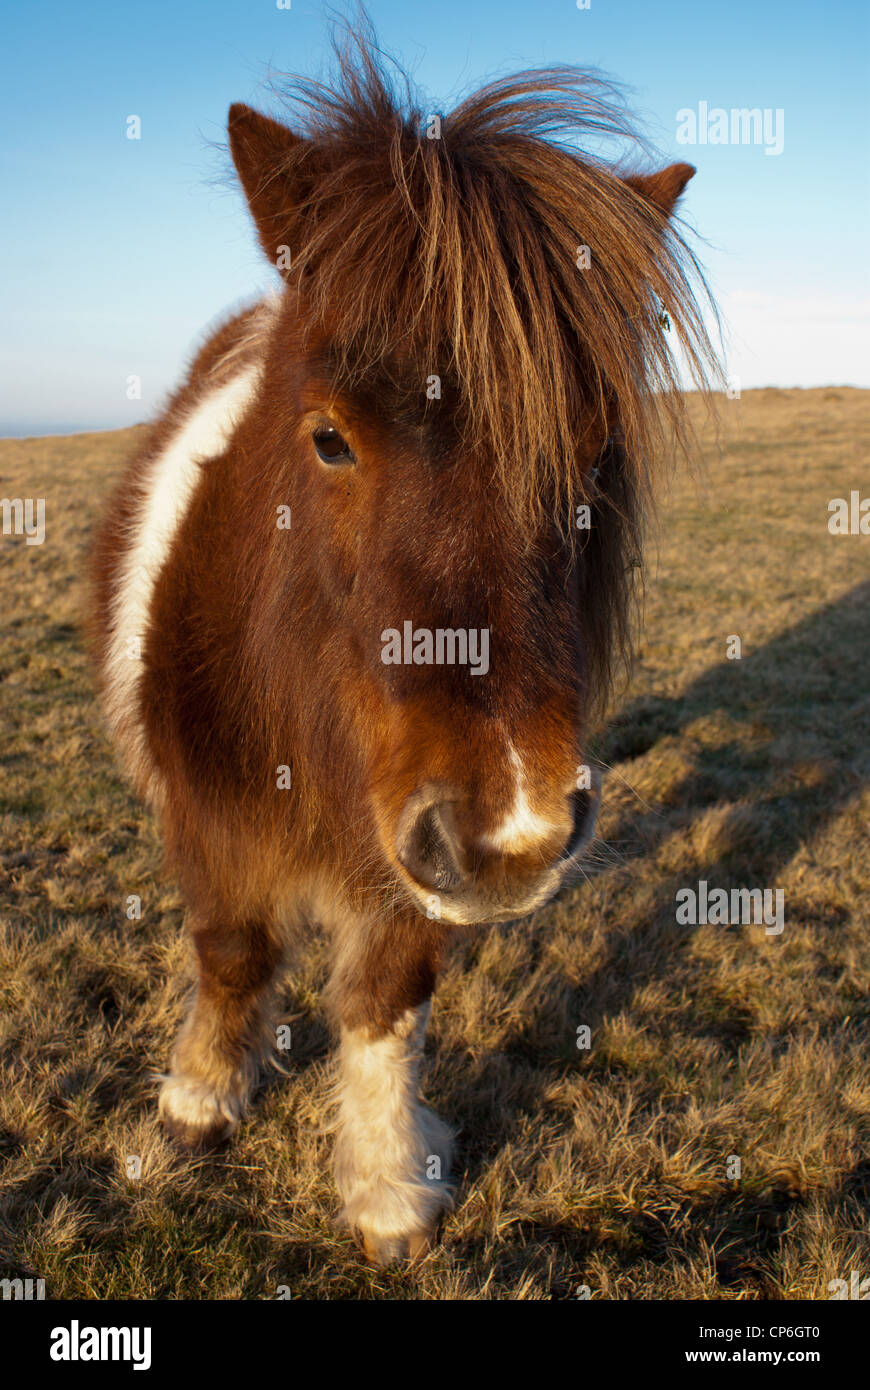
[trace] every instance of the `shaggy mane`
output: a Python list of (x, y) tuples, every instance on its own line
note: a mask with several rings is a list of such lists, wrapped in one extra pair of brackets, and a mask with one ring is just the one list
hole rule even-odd
[[(422, 391), (431, 372), (456, 385), (462, 440), (497, 477), (510, 511), (532, 530), (544, 509), (554, 511), (563, 533), (582, 537), (584, 620), (591, 672), (606, 687), (615, 650), (627, 648), (629, 599), (638, 562), (652, 461), (689, 443), (680, 374), (707, 396), (718, 369), (700, 306), (712, 303), (695, 257), (672, 223), (618, 175), (616, 167), (579, 149), (585, 139), (615, 136), (645, 150), (615, 86), (589, 71), (559, 65), (493, 80), (441, 118), (441, 139), (426, 138), (428, 110), (414, 94), (408, 77), (380, 52), (365, 17), (334, 44), (337, 64), (331, 83), (293, 77), (276, 84), (297, 141), (273, 177), (286, 179), (295, 192), (287, 214), (294, 269), (313, 319), (328, 324), (338, 355), (336, 386), (412, 360)], [(592, 507), (592, 531), (573, 532), (574, 506), (583, 501)], [(595, 470), (589, 466), (589, 447), (609, 440)], [(577, 268), (580, 246), (591, 248), (591, 268)]]

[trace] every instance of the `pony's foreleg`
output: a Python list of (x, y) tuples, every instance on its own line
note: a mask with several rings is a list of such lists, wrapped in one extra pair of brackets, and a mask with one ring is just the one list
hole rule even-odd
[[(409, 958), (407, 951), (389, 949), (394, 943), (383, 939), (373, 951), (371, 939), (357, 969), (337, 970), (330, 987), (340, 1022), (339, 1086), (335, 1173), (345, 1221), (361, 1234), (368, 1257), (379, 1263), (419, 1255), (429, 1247), (442, 1211), (452, 1202), (448, 1178), (452, 1147), (450, 1131), (418, 1098), (418, 1076), (430, 1006), (427, 997), (418, 1001), (429, 972), (429, 961)], [(426, 952), (425, 939), (419, 942), (419, 951)], [(425, 928), (416, 927), (420, 937), (425, 938)]]
[(159, 1103), (160, 1116), (172, 1135), (189, 1147), (208, 1147), (222, 1140), (238, 1123), (257, 1077), (259, 1062), (265, 1050), (274, 975), (281, 958), (281, 948), (269, 928), (258, 922), (231, 927), (212, 921), (196, 923), (193, 931), (199, 974), (195, 1002), (178, 1038), (169, 1075), (162, 1086)]

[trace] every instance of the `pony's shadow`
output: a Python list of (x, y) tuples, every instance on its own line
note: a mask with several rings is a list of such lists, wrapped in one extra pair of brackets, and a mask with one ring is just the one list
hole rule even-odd
[[(536, 1018), (564, 1009), (566, 993), (572, 998), (571, 1014), (589, 1024), (594, 1034), (605, 1018), (628, 1008), (637, 990), (669, 976), (676, 963), (701, 983), (700, 968), (690, 957), (691, 930), (675, 927), (675, 891), (703, 878), (722, 887), (773, 888), (799, 849), (821, 833), (870, 783), (870, 581), (864, 581), (741, 660), (725, 660), (708, 669), (677, 698), (638, 697), (621, 709), (604, 731), (600, 754), (609, 766), (648, 752), (667, 739), (676, 739), (696, 721), (720, 715), (727, 733), (712, 746), (692, 741), (689, 771), (668, 792), (668, 815), (645, 815), (640, 839), (634, 815), (626, 812), (609, 838), (624, 862), (655, 853), (679, 823), (683, 828), (718, 806), (724, 810), (709, 857), (684, 849), (679, 871), (660, 879), (659, 908), (634, 921), (631, 914), (609, 934), (601, 964), (579, 984), (556, 972), (547, 980)], [(476, 1059), (473, 1078), (464, 1075), (460, 1058), (447, 1059), (443, 1108), (468, 1112), (469, 1126), (463, 1144), (467, 1180), (482, 1175), (497, 1148), (510, 1140), (522, 1115), (533, 1110), (553, 1078), (579, 1063), (535, 1020), (517, 1026), (498, 1054)], [(707, 1033), (724, 1049), (735, 1051), (748, 1034), (747, 1016), (733, 1000), (721, 999), (709, 1024), (688, 1024)], [(472, 1123), (471, 1094), (493, 1097), (484, 1129)], [(823, 910), (814, 923), (822, 933), (841, 924)], [(582, 902), (577, 890), (563, 898), (563, 909)], [(802, 920), (813, 920), (813, 904), (801, 903)], [(534, 929), (543, 938), (548, 932), (546, 912)], [(640, 949), (625, 950), (629, 934)]]

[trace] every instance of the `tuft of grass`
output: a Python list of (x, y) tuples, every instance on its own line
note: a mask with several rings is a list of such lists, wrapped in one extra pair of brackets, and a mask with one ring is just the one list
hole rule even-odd
[[(0, 1277), (43, 1276), (50, 1298), (273, 1298), (284, 1285), (298, 1298), (573, 1298), (584, 1284), (595, 1298), (826, 1298), (829, 1280), (870, 1271), (866, 1221), (870, 1191), (870, 905), (870, 541), (828, 534), (827, 502), (859, 486), (857, 460), (868, 455), (868, 392), (838, 391), (755, 391), (724, 405), (722, 454), (709, 445), (702, 483), (678, 475), (662, 511), (636, 672), (596, 746), (609, 769), (596, 853), (584, 885), (524, 922), (488, 929), (456, 949), (436, 996), (424, 1078), (427, 1097), (458, 1128), (457, 1201), (438, 1248), (415, 1268), (372, 1270), (335, 1224), (329, 1138), (321, 1128), (331, 1066), (320, 996), (328, 944), (316, 936), (284, 985), (283, 1012), (294, 1024), (289, 1076), (266, 1076), (251, 1116), (230, 1148), (194, 1161), (177, 1155), (156, 1125), (156, 1082), (182, 1015), (189, 969), (181, 900), (162, 874), (156, 827), (120, 783), (95, 705), (80, 632), (85, 549), (102, 501), (137, 432), (0, 442), (0, 491), (47, 498), (45, 546), (3, 537), (0, 794)], [(758, 927), (678, 926), (674, 893), (704, 878), (713, 886), (783, 888), (786, 929), (777, 937)], [(127, 895), (142, 897), (142, 920), (126, 920)], [(742, 660), (727, 660), (726, 638), (741, 637)], [(591, 1028), (591, 1048), (577, 1049), (579, 1027)]]

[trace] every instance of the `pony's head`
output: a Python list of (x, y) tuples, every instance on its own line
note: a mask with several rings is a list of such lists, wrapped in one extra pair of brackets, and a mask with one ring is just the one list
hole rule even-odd
[(398, 97), (369, 43), (360, 42), (334, 87), (298, 82), (293, 129), (237, 104), (230, 111), (229, 144), (264, 249), (285, 285), (268, 337), (266, 381), (272, 426), (258, 445), (292, 509), (292, 552), (269, 582), (285, 608), (294, 662), (306, 661), (295, 727), (302, 758), (313, 778), (332, 776), (336, 803), (358, 782), (378, 868), (426, 909), (435, 894), (442, 919), (465, 922), (517, 915), (546, 900), (576, 867), (593, 831), (600, 787), (586, 754), (592, 710), (601, 707), (626, 639), (651, 457), (680, 416), (680, 395), (665, 323), (689, 367), (701, 381), (710, 350), (689, 280), (695, 262), (670, 223), (671, 210), (694, 170), (680, 163), (653, 175), (622, 175), (557, 136), (580, 132), (626, 134), (628, 126), (610, 88), (594, 77), (567, 68), (523, 74), (487, 86), (441, 119)]

